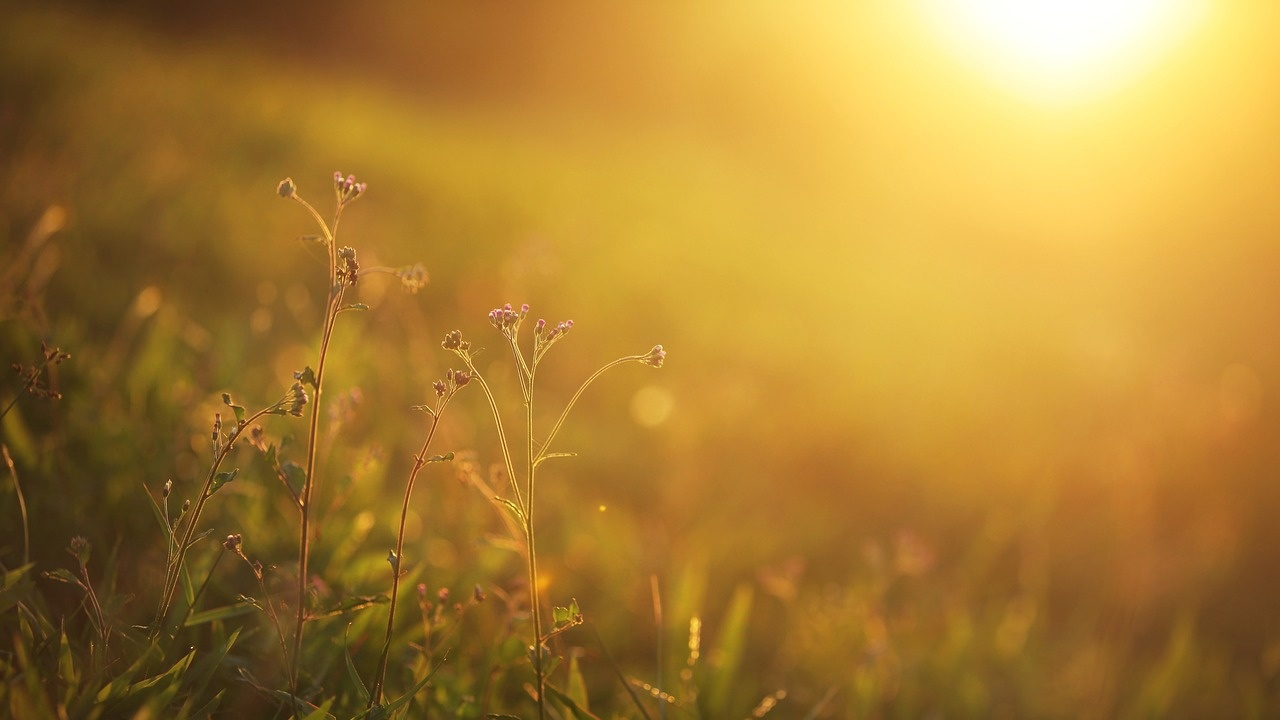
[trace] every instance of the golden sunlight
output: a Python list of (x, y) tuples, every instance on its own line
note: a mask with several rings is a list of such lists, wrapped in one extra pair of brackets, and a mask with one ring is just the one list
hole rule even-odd
[(1134, 78), (1183, 36), (1202, 14), (1202, 0), (924, 0), (929, 17), (962, 55), (1019, 93), (1034, 99), (1055, 102), (1076, 100), (1110, 91)]

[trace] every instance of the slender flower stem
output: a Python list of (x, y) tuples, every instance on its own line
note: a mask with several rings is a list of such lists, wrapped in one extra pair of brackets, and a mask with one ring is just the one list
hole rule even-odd
[(597, 378), (610, 369), (623, 363), (641, 360), (645, 356), (639, 355), (623, 357), (608, 363), (593, 373), (578, 389), (569, 401), (543, 444), (540, 457), (545, 457), (548, 452), (552, 442), (558, 433), (578, 399), (583, 393)]
[(396, 610), (403, 558), (403, 544), (408, 511), (413, 490), (418, 474), (428, 462), (427, 452), (436, 431), (442, 411), (448, 403), (449, 395), (445, 395), (437, 408), (432, 415), (432, 420), (422, 446), (416, 457), (406, 485), (393, 560), (393, 582), (388, 614), (387, 626), (383, 647), (369, 700), (368, 707), (372, 708), (380, 703), (384, 688), (385, 677), (391, 644)]
[(296, 619), (289, 673), (295, 715), (301, 717), (298, 701), (298, 688), (301, 650), (307, 611), (307, 594), (309, 570), (311, 502), (315, 484), (315, 468), (324, 371), (328, 349), (345, 286), (338, 278), (336, 236), (343, 206), (341, 202), (337, 205), (332, 226), (327, 225), (315, 208), (297, 195), (293, 195), (294, 199), (306, 208), (315, 218), (325, 237), (329, 258), (328, 278), (329, 288), (318, 361), (314, 374), (314, 398), (308, 432), (307, 459), (303, 487), (299, 501), (300, 521)]
[(522, 496), (514, 470), (514, 466), (502, 421), (501, 414), (498, 408), (496, 400), (489, 386), (477, 370), (469, 357), (463, 356), (473, 379), (478, 382), (489, 404), (496, 426), (504, 461), (504, 465), (516, 497), (516, 502), (521, 511), (527, 515), (528, 508)]
[(30, 564), (30, 539), (27, 509), (24, 496), (13, 460), (6, 445), (0, 444), (0, 452), (10, 472), (16, 493), (23, 527), (23, 565)]
[[(536, 363), (528, 372), (525, 400), (526, 417), (527, 461), (527, 484), (526, 491), (525, 528), (529, 582), (534, 641), (534, 665), (537, 684), (537, 700), (540, 720), (545, 720), (545, 675), (542, 650), (543, 642), (541, 603), (538, 581), (536, 546), (533, 518), (533, 504), (537, 459), (534, 449), (534, 376), (536, 369)], [(520, 352), (513, 341), (512, 345), (518, 356)]]

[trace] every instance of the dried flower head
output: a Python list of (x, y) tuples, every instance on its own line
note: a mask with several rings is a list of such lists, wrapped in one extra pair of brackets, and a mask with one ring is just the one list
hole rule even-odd
[(339, 267), (337, 268), (338, 280), (341, 283), (350, 286), (355, 285), (358, 278), (359, 264), (356, 257), (356, 251), (352, 248), (348, 246), (342, 246), (337, 252), (339, 263)]
[(296, 192), (296, 187), (293, 180), (287, 177), (279, 183), (277, 189), (278, 195), (283, 198), (291, 198), (295, 196)]
[(226, 550), (240, 554), (242, 546), (242, 535), (238, 533), (227, 535), (223, 543), (223, 545)]
[(657, 344), (645, 355), (640, 357), (640, 362), (655, 368), (661, 368), (665, 360), (666, 352), (661, 344)]

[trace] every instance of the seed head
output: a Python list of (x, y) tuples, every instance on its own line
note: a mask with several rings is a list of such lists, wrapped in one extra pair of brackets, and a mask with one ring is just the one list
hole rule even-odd
[(297, 190), (294, 183), (291, 178), (286, 178), (278, 184), (277, 191), (278, 195), (283, 198), (293, 198)]
[(655, 368), (661, 368), (665, 360), (666, 352), (661, 344), (657, 344), (648, 353), (640, 358), (640, 362)]

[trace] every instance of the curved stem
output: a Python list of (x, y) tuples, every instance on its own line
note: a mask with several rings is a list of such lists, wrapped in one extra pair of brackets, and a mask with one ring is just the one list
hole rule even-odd
[(428, 462), (426, 454), (436, 431), (440, 417), (449, 399), (447, 394), (432, 416), (432, 420), (424, 442), (416, 457), (407, 482), (403, 499), (394, 558), (393, 579), (385, 638), (368, 706), (372, 708), (379, 704), (382, 696), (392, 637), (403, 559), (403, 544), (408, 510), (415, 482), (419, 473)]
[(298, 685), (300, 670), (300, 656), (307, 612), (306, 607), (309, 570), (311, 502), (315, 484), (314, 475), (324, 372), (329, 344), (345, 287), (338, 279), (336, 237), (343, 205), (339, 203), (335, 212), (332, 228), (327, 225), (317, 211), (301, 197), (294, 195), (295, 199), (313, 215), (325, 236), (329, 259), (328, 278), (328, 297), (317, 364), (314, 374), (314, 400), (308, 434), (307, 460), (303, 487), (300, 499), (299, 564), (298, 573), (296, 619), (289, 673), (295, 716), (301, 716), (298, 700)]
[(552, 442), (561, 428), (569, 413), (585, 390), (602, 374), (613, 367), (628, 362), (637, 361), (645, 357), (636, 355), (623, 357), (608, 363), (589, 376), (578, 389), (571, 398), (553, 427), (542, 447), (541, 457), (548, 453)]
[(517, 506), (527, 514), (527, 508), (518, 484), (511, 455), (501, 417), (494, 395), (482, 376), (477, 372), (470, 358), (464, 358), (473, 379), (479, 383), (489, 404), (497, 429), (505, 468), (516, 496)]

